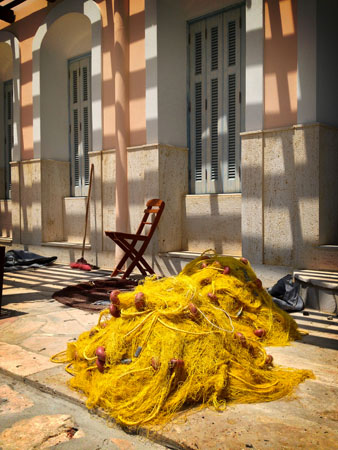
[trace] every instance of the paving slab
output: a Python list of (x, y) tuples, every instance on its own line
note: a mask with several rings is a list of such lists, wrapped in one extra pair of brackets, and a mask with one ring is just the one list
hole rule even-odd
[[(274, 363), (282, 366), (313, 370), (316, 378), (300, 384), (293, 396), (273, 402), (247, 405), (231, 405), (222, 413), (204, 409), (179, 418), (166, 426), (152, 431), (158, 442), (171, 448), (212, 450), (217, 449), (269, 448), (274, 449), (338, 449), (338, 317), (312, 310), (291, 314), (304, 331), (309, 333), (302, 340), (285, 347), (275, 347), (267, 349), (274, 357)], [(48, 286), (50, 278), (47, 267), (40, 271), (41, 280), (38, 290), (34, 291), (29, 285), (25, 287), (15, 286), (17, 294), (11, 295), (11, 288), (4, 291), (5, 309), (8, 313), (0, 319), (0, 369), (40, 389), (84, 407), (86, 396), (67, 388), (70, 375), (66, 373), (64, 364), (57, 365), (49, 361), (50, 356), (65, 349), (68, 342), (74, 341), (82, 331), (87, 330), (97, 322), (98, 313), (90, 313), (62, 305), (52, 299)], [(67, 267), (53, 268), (53, 275), (59, 271), (66, 280), (66, 284), (76, 284), (81, 280), (86, 280), (86, 274), (75, 274)], [(263, 279), (276, 281), (289, 270), (281, 268), (276, 272), (259, 267)], [(119, 448), (132, 448), (133, 443), (120, 441), (110, 441), (110, 445)], [(148, 429), (140, 429), (140, 433), (147, 433)], [(25, 283), (24, 273), (21, 280)], [(5, 279), (7, 285), (12, 284)]]
[(46, 356), (28, 351), (17, 345), (13, 345), (2, 342), (0, 342), (0, 369), (24, 377), (48, 368), (53, 367), (53, 363)]
[(4, 415), (10, 413), (17, 413), (22, 411), (27, 408), (31, 407), (34, 403), (26, 396), (15, 391), (7, 384), (2, 384), (4, 385), (0, 385), (0, 415)]
[(0, 409), (5, 409), (0, 416), (0, 449), (5, 450), (28, 450), (48, 448), (56, 448), (62, 450), (96, 450), (109, 449), (116, 450), (120, 449), (139, 450), (160, 450), (161, 446), (142, 437), (129, 435), (112, 423), (102, 419), (96, 415), (90, 413), (84, 408), (50, 393), (44, 393), (33, 387), (0, 373), (0, 386), (1, 398)]

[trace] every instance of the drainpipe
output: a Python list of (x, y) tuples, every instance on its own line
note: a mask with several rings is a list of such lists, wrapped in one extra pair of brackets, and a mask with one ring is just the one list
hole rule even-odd
[[(114, 31), (115, 83), (115, 109), (116, 139), (116, 231), (129, 232), (129, 213), (128, 190), (127, 157), (127, 148), (129, 144), (129, 97), (128, 92), (129, 70), (128, 24), (129, 8), (129, 0), (114, 0)], [(122, 250), (116, 245), (115, 254), (115, 264), (117, 264), (123, 255)]]

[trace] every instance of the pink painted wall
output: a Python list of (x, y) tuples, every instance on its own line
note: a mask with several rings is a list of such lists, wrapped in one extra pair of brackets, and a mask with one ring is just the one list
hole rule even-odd
[[(0, 21), (0, 30), (7, 30), (16, 35), (20, 43), (21, 65), (21, 138), (22, 160), (33, 159), (33, 109), (32, 86), (32, 46), (35, 33), (54, 4), (49, 4), (44, 0), (36, 0), (31, 2), (26, 2), (15, 8), (16, 20), (14, 24), (10, 25)], [(144, 0), (130, 0), (129, 13), (129, 63), (130, 71), (129, 84), (130, 146), (142, 145), (146, 143), (145, 94), (145, 13)], [(114, 62), (114, 23), (113, 8), (114, 0), (95, 0), (101, 12), (102, 18), (102, 85), (103, 149), (115, 148), (115, 105)]]
[(129, 69), (130, 73), (129, 84), (129, 106), (130, 128), (130, 146), (146, 145), (146, 126), (145, 103), (146, 70), (145, 59), (145, 9), (144, 0), (130, 0), (129, 15)]
[(43, 0), (36, 0), (33, 2), (25, 2), (15, 8), (16, 21), (12, 26), (4, 22), (0, 21), (0, 29), (10, 31), (18, 38), (20, 47), (21, 65), (20, 69), (21, 71), (21, 159), (25, 160), (33, 158), (33, 113), (32, 82), (32, 46), (34, 37), (37, 30), (47, 13), (46, 2)]
[(102, 120), (103, 124), (102, 137), (102, 141), (103, 149), (110, 149), (115, 148), (115, 105), (114, 60), (114, 25), (113, 8), (114, 0), (95, 0), (100, 9), (102, 17)]
[(265, 0), (265, 34), (264, 57), (264, 129), (283, 127), (297, 123), (297, 10), (297, 0)]

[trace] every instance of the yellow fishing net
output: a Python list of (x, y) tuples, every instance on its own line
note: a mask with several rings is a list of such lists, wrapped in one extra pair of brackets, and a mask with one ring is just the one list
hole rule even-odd
[(119, 423), (129, 426), (165, 423), (180, 411), (194, 406), (209, 407), (221, 410), (230, 402), (248, 403), (274, 400), (291, 393), (294, 387), (307, 378), (314, 378), (311, 371), (274, 367), (272, 355), (267, 355), (264, 345), (285, 345), (291, 340), (299, 338), (296, 324), (293, 318), (276, 306), (245, 258), (222, 257), (215, 254), (204, 254), (187, 265), (178, 276), (166, 278), (148, 278), (132, 292), (112, 292), (110, 308), (101, 312), (97, 326), (79, 336), (77, 341), (69, 344), (66, 351), (51, 358), (56, 362), (68, 362), (67, 370), (74, 375), (70, 381), (70, 386), (87, 394), (87, 408), (102, 407)]

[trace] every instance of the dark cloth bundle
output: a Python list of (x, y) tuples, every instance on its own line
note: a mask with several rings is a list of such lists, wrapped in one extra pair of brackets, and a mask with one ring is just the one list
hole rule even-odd
[(268, 289), (269, 294), (271, 295), (275, 304), (282, 309), (288, 312), (295, 312), (300, 311), (304, 309), (304, 301), (300, 294), (300, 286), (299, 282), (293, 280), (292, 275), (288, 274), (279, 280), (275, 285)]
[(44, 257), (28, 251), (20, 250), (11, 250), (7, 252), (6, 251), (4, 269), (5, 272), (21, 270), (29, 268), (38, 268), (50, 264), (58, 258), (56, 256), (48, 257)]

